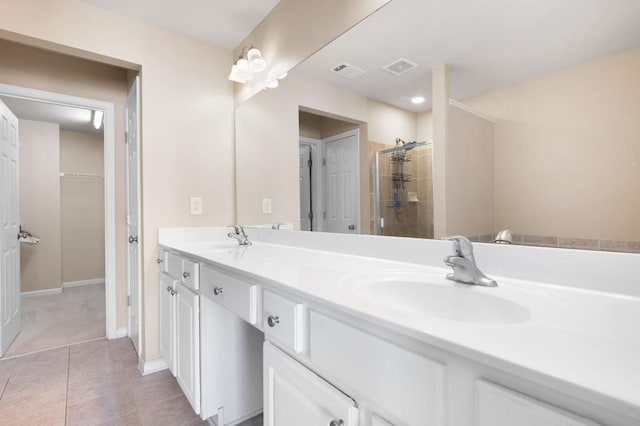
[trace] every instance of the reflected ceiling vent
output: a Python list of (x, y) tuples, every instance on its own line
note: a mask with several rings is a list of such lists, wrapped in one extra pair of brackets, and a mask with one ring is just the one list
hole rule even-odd
[(348, 79), (354, 79), (366, 73), (366, 71), (362, 69), (348, 63), (344, 62), (335, 66), (330, 71), (341, 76)]
[(415, 63), (410, 61), (404, 58), (399, 58), (401, 59), (396, 60), (389, 64), (383, 67), (383, 69), (395, 75), (401, 75), (419, 66)]

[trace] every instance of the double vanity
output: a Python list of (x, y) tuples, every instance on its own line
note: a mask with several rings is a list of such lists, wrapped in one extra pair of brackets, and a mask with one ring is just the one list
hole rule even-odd
[(441, 260), (452, 253), (453, 242), (300, 232), (255, 228), (247, 229), (250, 244), (228, 236), (231, 228), (169, 228), (160, 230), (160, 352), (194, 408), (204, 420), (215, 415), (219, 425), (234, 425), (264, 411), (265, 426), (313, 425), (346, 426), (427, 425), (478, 426), (601, 425), (640, 425), (640, 280), (631, 274), (640, 257), (633, 254), (563, 250), (563, 256), (557, 256), (558, 250), (475, 244), (478, 266), (499, 285), (492, 287), (461, 284), (445, 278), (452, 270)]

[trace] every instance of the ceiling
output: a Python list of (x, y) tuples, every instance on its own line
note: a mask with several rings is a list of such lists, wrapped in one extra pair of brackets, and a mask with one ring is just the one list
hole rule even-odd
[(178, 1), (160, 0), (81, 0), (83, 1), (114, 12), (132, 17), (158, 25), (172, 31), (176, 32), (231, 50), (237, 47), (247, 36), (277, 4), (280, 0), (182, 0)]
[(91, 110), (48, 103), (29, 100), (5, 96), (0, 96), (0, 98), (15, 115), (20, 119), (38, 121), (59, 124), (61, 130), (101, 134), (103, 133), (103, 126), (97, 130), (93, 127), (92, 120), (93, 116)]
[[(297, 68), (318, 79), (353, 90), (365, 96), (414, 112), (431, 110), (431, 67), (445, 62), (451, 66), (451, 97), (461, 100), (558, 70), (640, 46), (640, 1), (636, 0), (557, 0), (541, 1), (519, 0), (394, 0), (304, 62)], [(399, 77), (380, 68), (399, 58), (406, 58), (419, 66)], [(365, 70), (365, 74), (352, 80), (330, 73), (331, 69), (343, 61)], [(416, 95), (426, 96), (427, 100), (423, 105), (413, 105), (409, 100)]]

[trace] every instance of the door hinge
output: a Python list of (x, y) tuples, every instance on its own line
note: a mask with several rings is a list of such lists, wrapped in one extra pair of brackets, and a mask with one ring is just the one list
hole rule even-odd
[(309, 220), (313, 220), (313, 212), (309, 212), (308, 214), (308, 218)]
[(326, 212), (325, 210), (323, 213), (323, 218), (325, 221), (327, 217)]
[(128, 133), (129, 132), (125, 131), (125, 143), (126, 145), (129, 141), (128, 137)]
[(130, 301), (131, 296), (129, 294), (127, 297), (127, 306), (131, 306)]
[(322, 165), (325, 166), (326, 166), (326, 158), (323, 158), (322, 161)]

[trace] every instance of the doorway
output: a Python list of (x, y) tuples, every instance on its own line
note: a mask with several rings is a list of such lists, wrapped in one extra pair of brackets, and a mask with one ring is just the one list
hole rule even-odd
[[(54, 315), (59, 319), (66, 314), (77, 314), (77, 318), (68, 320), (68, 324), (87, 325), (83, 331), (62, 326), (56, 328), (58, 335), (40, 328), (43, 324), (34, 324), (35, 329), (25, 329), (24, 335), (11, 336), (3, 332), (3, 352), (8, 349), (6, 339), (15, 340), (16, 350), (12, 346), (5, 355), (14, 355), (103, 336), (116, 338), (115, 265), (114, 126), (114, 106), (110, 103), (14, 86), (0, 84), (0, 95), (12, 109), (21, 110), (18, 118), (30, 117), (24, 123), (25, 129), (36, 135), (35, 140), (42, 139), (38, 135), (53, 135), (53, 142), (35, 148), (36, 152), (49, 151), (48, 157), (41, 159), (42, 168), (32, 161), (27, 164), (30, 170), (22, 170), (22, 176), (41, 176), (45, 165), (56, 173), (55, 179), (46, 180), (57, 187), (58, 200), (50, 200), (57, 194), (55, 190), (44, 191), (47, 196), (30, 197), (37, 209), (28, 214), (41, 219), (37, 231), (24, 228), (21, 233), (23, 242), (19, 250), (23, 255), (19, 275), (8, 282), (3, 278), (2, 286), (17, 286), (17, 294), (23, 293), (18, 309), (25, 304), (29, 308), (21, 314), (23, 326), (33, 325), (28, 322), (41, 314), (38, 306), (46, 308), (49, 303), (80, 303)], [(47, 223), (47, 218), (56, 220), (54, 209), (37, 208), (45, 197), (51, 206), (58, 205), (59, 244), (57, 250), (60, 260), (59, 275), (46, 273), (47, 279), (42, 280), (37, 271), (28, 268), (40, 265), (37, 260), (42, 253), (38, 253), (38, 237), (48, 236), (55, 224), (51, 222)], [(97, 130), (85, 132), (69, 129), (66, 124), (52, 123), (53, 119), (26, 115), (23, 109), (27, 104), (40, 115), (46, 110), (64, 111), (87, 123), (101, 117), (102, 122)], [(38, 183), (28, 185), (25, 179), (18, 187), (38, 192)], [(20, 289), (20, 275), (24, 275), (28, 285)], [(92, 226), (96, 221), (101, 222), (101, 227)], [(54, 161), (57, 148), (59, 162)], [(24, 143), (19, 151), (29, 148)], [(80, 151), (73, 151), (74, 147), (80, 147)], [(56, 300), (45, 300), (52, 297)]]

